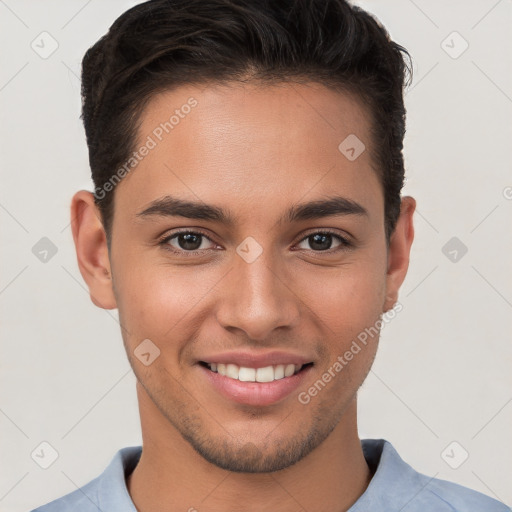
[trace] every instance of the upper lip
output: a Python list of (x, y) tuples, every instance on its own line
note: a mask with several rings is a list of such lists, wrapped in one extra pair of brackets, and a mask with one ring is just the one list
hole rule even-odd
[(200, 359), (201, 362), (210, 363), (216, 363), (237, 364), (235, 365), (251, 368), (259, 368), (276, 365), (285, 364), (293, 364), (300, 366), (314, 361), (300, 355), (282, 351), (272, 351), (263, 353), (259, 353), (243, 351), (236, 351), (234, 352), (225, 352), (206, 356)]

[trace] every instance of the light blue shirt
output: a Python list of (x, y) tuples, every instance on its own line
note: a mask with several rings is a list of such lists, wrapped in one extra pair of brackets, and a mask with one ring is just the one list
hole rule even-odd
[[(361, 441), (364, 455), (369, 466), (375, 473), (368, 487), (348, 512), (511, 512), (510, 508), (498, 501), (485, 495), (454, 483), (426, 476), (416, 471), (401, 459), (394, 447), (388, 441), (381, 439), (366, 439)], [(139, 460), (143, 448), (139, 446), (124, 448), (118, 451), (109, 465), (101, 475), (82, 487), (63, 497), (36, 509), (31, 512), (137, 512), (126, 487), (125, 477), (132, 472)]]

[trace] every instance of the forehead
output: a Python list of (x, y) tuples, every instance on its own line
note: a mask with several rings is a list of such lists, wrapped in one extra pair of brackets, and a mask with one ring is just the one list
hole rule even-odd
[(370, 153), (370, 117), (366, 109), (355, 96), (335, 91), (318, 84), (283, 83), (271, 85), (230, 83), (195, 86), (189, 85), (155, 95), (149, 102), (141, 117), (137, 149), (145, 145), (151, 148), (120, 184), (115, 196), (128, 208), (140, 207), (166, 193), (217, 204), (230, 202), (235, 212), (261, 205), (266, 209), (288, 200), (296, 202), (307, 195), (309, 199), (335, 192), (361, 202), (374, 203), (378, 210), (382, 208), (382, 192)]
[[(332, 143), (351, 134), (356, 134), (367, 142), (370, 124), (370, 113), (355, 94), (336, 91), (315, 83), (302, 84), (287, 82), (271, 84), (230, 82), (223, 84), (217, 83), (199, 86), (184, 86), (155, 95), (149, 102), (141, 117), (140, 137), (152, 133), (158, 138), (171, 134), (175, 138), (185, 135), (190, 137), (192, 128), (198, 140), (205, 145), (221, 147), (222, 143), (229, 138), (229, 147), (235, 151), (243, 146), (246, 153), (257, 152), (264, 147), (267, 152), (274, 149), (289, 158), (289, 152), (284, 151), (288, 146), (297, 150), (297, 141), (304, 148), (303, 152), (311, 152), (312, 146), (319, 150), (319, 142), (332, 151)], [(312, 142), (304, 147), (304, 138), (308, 138)]]

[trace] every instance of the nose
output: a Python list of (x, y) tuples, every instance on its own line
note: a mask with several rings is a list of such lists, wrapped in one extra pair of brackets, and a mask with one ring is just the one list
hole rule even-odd
[(278, 267), (264, 251), (255, 262), (248, 263), (241, 258), (236, 257), (233, 268), (223, 281), (223, 293), (217, 304), (217, 320), (221, 326), (230, 331), (242, 330), (247, 338), (259, 341), (266, 339), (271, 335), (273, 330), (280, 328), (293, 328), (298, 324), (300, 311), (300, 301), (293, 291), (293, 284), (285, 271), (278, 271)]

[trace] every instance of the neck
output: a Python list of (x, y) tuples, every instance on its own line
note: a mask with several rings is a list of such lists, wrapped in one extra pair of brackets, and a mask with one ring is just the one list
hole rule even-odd
[(367, 488), (372, 476), (365, 460), (357, 433), (356, 410), (356, 399), (347, 407), (341, 420), (324, 442), (300, 461), (288, 468), (270, 473), (235, 473), (224, 470), (204, 460), (162, 415), (138, 385), (143, 442), (143, 451), (139, 462), (132, 474), (127, 478), (128, 490), (138, 511), (145, 512), (156, 510), (163, 512), (178, 510), (221, 512), (243, 508), (247, 512), (260, 512), (263, 502), (266, 509), (273, 509), (285, 512), (301, 509), (322, 512), (348, 510)]

